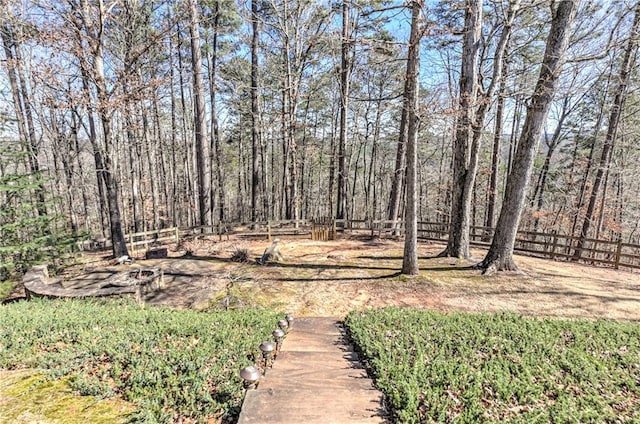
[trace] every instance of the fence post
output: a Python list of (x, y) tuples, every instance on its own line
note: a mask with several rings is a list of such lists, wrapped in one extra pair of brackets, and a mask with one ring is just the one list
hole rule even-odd
[(616, 250), (615, 263), (614, 265), (615, 269), (619, 269), (621, 255), (622, 245), (622, 241), (621, 237), (618, 241)]
[(175, 234), (176, 244), (179, 244), (179, 229), (176, 225), (175, 230)]
[(267, 238), (270, 242), (271, 238), (271, 229), (270, 220), (267, 220)]
[(130, 233), (129, 236), (129, 241), (131, 248), (131, 250), (135, 256), (135, 250), (136, 252), (135, 246), (133, 242), (134, 236), (133, 238), (133, 233)]
[(551, 250), (550, 255), (550, 259), (555, 259), (555, 253), (557, 246), (558, 236), (557, 238), (557, 233), (555, 230), (551, 233), (553, 234), (553, 238)]

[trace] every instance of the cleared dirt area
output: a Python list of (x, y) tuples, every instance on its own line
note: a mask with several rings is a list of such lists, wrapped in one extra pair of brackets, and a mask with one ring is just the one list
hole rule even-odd
[[(265, 240), (233, 239), (229, 241), (197, 240), (183, 243), (179, 248), (170, 249), (169, 259), (139, 260), (131, 266), (157, 266), (163, 268), (165, 288), (147, 297), (147, 303), (197, 309), (256, 305), (268, 306), (300, 316), (343, 316), (351, 310), (392, 305), (434, 309), (442, 311), (514, 311), (529, 315), (640, 320), (640, 274), (585, 265), (520, 256), (515, 259), (522, 272), (485, 276), (470, 267), (476, 262), (434, 257), (443, 249), (443, 245), (419, 243), (420, 276), (410, 278), (399, 274), (402, 261), (402, 241), (351, 239), (325, 242), (282, 238), (279, 247), (285, 260), (278, 264), (260, 265), (255, 261), (271, 243)], [(91, 263), (70, 270), (67, 279), (83, 279), (89, 282), (104, 275), (104, 271), (121, 270), (128, 265), (106, 267), (104, 261)], [(247, 249), (249, 261), (240, 264), (230, 259), (238, 249)], [(485, 252), (474, 249), (474, 255), (479, 261)]]
[[(87, 287), (129, 267), (160, 266), (164, 273), (164, 288), (147, 296), (145, 301), (151, 304), (193, 309), (228, 308), (247, 306), (267, 306), (298, 316), (329, 316), (341, 318), (351, 310), (393, 305), (449, 311), (509, 311), (538, 316), (600, 318), (640, 321), (640, 274), (571, 263), (553, 261), (521, 256), (515, 258), (522, 272), (484, 276), (470, 267), (478, 261), (459, 261), (449, 258), (434, 258), (444, 247), (434, 244), (419, 243), (420, 276), (409, 278), (399, 274), (402, 261), (402, 241), (350, 239), (327, 242), (320, 242), (282, 237), (280, 245), (283, 261), (276, 264), (260, 265), (255, 261), (271, 243), (265, 240), (233, 239), (229, 241), (196, 240), (169, 247), (169, 258), (146, 260), (138, 259), (133, 265), (114, 265), (115, 261), (96, 254), (83, 256), (84, 264), (69, 268), (63, 276), (65, 287)], [(33, 403), (41, 412), (46, 404), (63, 412), (82, 404), (84, 397), (69, 404), (68, 387), (54, 387), (55, 391), (46, 393), (47, 402), (43, 405), (39, 390), (37, 401), (32, 403), (30, 398), (16, 403), (11, 391), (23, 381), (28, 382), (31, 374), (23, 376), (21, 371), (0, 371), (0, 382), (7, 380), (9, 386), (0, 384), (0, 416), (3, 407), (20, 408), (15, 422), (38, 422), (45, 418), (28, 408)], [(107, 410), (94, 416), (120, 411), (122, 403), (91, 402)], [(247, 251), (249, 260), (244, 263), (232, 262), (231, 257), (243, 248)], [(479, 261), (485, 252), (474, 249), (473, 255)], [(97, 422), (93, 416), (83, 422)], [(25, 295), (16, 291), (13, 298)]]

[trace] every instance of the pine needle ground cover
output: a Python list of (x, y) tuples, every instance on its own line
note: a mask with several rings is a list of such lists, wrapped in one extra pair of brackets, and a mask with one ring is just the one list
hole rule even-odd
[(148, 307), (142, 308), (128, 301), (39, 300), (0, 305), (0, 368), (7, 369), (27, 368), (40, 369), (52, 380), (65, 380), (77, 394), (103, 397), (119, 397), (136, 405), (135, 412), (128, 418), (136, 422), (214, 422), (232, 419), (239, 413), (242, 396), (242, 385), (237, 371), (250, 363), (250, 357), (258, 354), (259, 342), (269, 337), (277, 320), (276, 313), (256, 309), (205, 312), (199, 312)]
[(449, 422), (469, 423), (484, 422), (544, 423), (551, 422), (640, 422), (640, 325), (634, 323), (527, 318), (509, 313), (475, 314), (456, 313), (446, 314), (408, 309), (388, 308), (349, 313), (346, 322), (349, 332), (371, 371), (377, 385), (385, 394), (397, 421), (402, 423)]

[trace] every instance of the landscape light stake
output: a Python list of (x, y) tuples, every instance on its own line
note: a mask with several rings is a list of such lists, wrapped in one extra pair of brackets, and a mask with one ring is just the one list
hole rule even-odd
[(276, 352), (275, 356), (277, 356), (277, 353), (280, 351), (283, 340), (283, 339), (285, 335), (284, 331), (279, 328), (274, 330), (272, 334), (276, 343)]
[(287, 321), (289, 329), (290, 327), (291, 329), (293, 322), (294, 318), (292, 314), (291, 313), (287, 313), (285, 316), (285, 320)]
[(288, 331), (288, 329), (289, 325), (287, 320), (285, 319), (280, 319), (277, 324), (280, 329), (285, 332), (285, 335)]
[(243, 368), (240, 372), (240, 376), (243, 380), (243, 386), (245, 390), (252, 389), (257, 389), (260, 377), (260, 371), (254, 366), (248, 366)]
[(267, 367), (271, 368), (273, 364), (273, 354), (275, 347), (273, 343), (269, 341), (265, 341), (260, 344), (259, 348), (262, 352), (264, 372), (266, 372)]

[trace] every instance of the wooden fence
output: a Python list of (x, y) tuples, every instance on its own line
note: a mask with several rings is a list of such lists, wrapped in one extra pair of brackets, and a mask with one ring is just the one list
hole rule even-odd
[(326, 217), (313, 220), (311, 226), (311, 236), (312, 240), (319, 240), (323, 241), (334, 240), (336, 237), (336, 227), (335, 220), (330, 217)]
[[(640, 269), (640, 245), (624, 243), (620, 240), (615, 241), (586, 238), (581, 249), (577, 248), (579, 237), (555, 233), (548, 233), (525, 231), (518, 231), (514, 248), (515, 252), (556, 260), (579, 261), (595, 265), (601, 265), (613, 267), (617, 269), (621, 267)], [(404, 232), (404, 223), (400, 221), (396, 222), (390, 221), (336, 220), (337, 228), (347, 231), (365, 231), (380, 235)], [(433, 222), (418, 222), (418, 237), (423, 240), (446, 242), (450, 224)], [(489, 247), (495, 228), (478, 226), (471, 226), (470, 231), (470, 244), (480, 247)]]
[(168, 229), (153, 230), (125, 235), (125, 239), (127, 242), (129, 249), (133, 252), (138, 252), (138, 247), (143, 246), (145, 251), (154, 246), (162, 244), (165, 242), (178, 242), (180, 238), (180, 231), (178, 227), (166, 228)]
[[(383, 220), (330, 220), (324, 218), (320, 220), (297, 220), (268, 221), (249, 223), (226, 223), (213, 226), (179, 229), (175, 227), (130, 234), (124, 236), (131, 250), (135, 252), (140, 245), (145, 249), (164, 242), (177, 242), (181, 239), (197, 236), (217, 236), (221, 241), (224, 236), (234, 235), (245, 237), (270, 239), (283, 236), (304, 237), (315, 239), (331, 239), (339, 233), (367, 232), (372, 236), (394, 236), (402, 235), (404, 231), (404, 222)], [(548, 233), (525, 231), (518, 231), (514, 249), (518, 253), (555, 260), (578, 261), (590, 264), (618, 268), (640, 269), (640, 245), (609, 240), (585, 239), (581, 249), (577, 248), (579, 237), (555, 233)], [(448, 223), (426, 222), (418, 222), (418, 238), (424, 240), (447, 242), (449, 227)], [(494, 228), (473, 225), (470, 229), (470, 243), (478, 247), (488, 247), (494, 232)], [(100, 247), (107, 247), (108, 243)]]
[(282, 236), (308, 236), (310, 232), (311, 221), (307, 220), (281, 220), (277, 221), (259, 221), (246, 223), (236, 222), (232, 222), (218, 223), (214, 225), (200, 226), (180, 229), (180, 238), (202, 237), (209, 236), (218, 237), (221, 241), (224, 237), (228, 240), (230, 235), (251, 238), (264, 238), (269, 240), (275, 237)]

